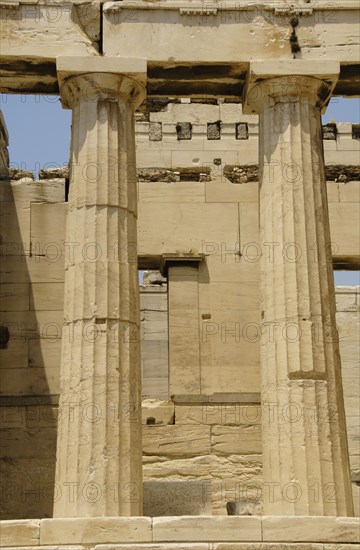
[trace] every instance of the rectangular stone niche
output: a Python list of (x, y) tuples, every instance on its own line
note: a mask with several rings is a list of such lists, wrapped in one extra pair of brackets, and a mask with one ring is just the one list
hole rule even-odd
[(248, 124), (246, 123), (236, 123), (235, 128), (236, 132), (236, 139), (239, 140), (244, 140), (248, 139)]
[(180, 140), (190, 140), (192, 137), (192, 124), (189, 122), (178, 122), (176, 125), (177, 139)]
[(207, 125), (207, 139), (210, 140), (220, 140), (221, 138), (221, 123), (222, 122), (218, 121), (217, 122), (209, 123)]
[(182, 516), (211, 515), (211, 481), (144, 481), (144, 516), (150, 516), (154, 517), (163, 516)]

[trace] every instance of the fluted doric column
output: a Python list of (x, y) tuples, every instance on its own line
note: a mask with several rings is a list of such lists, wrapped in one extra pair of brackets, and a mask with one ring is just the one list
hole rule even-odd
[(260, 236), (263, 249), (261, 281), (262, 305), (262, 344), (261, 348), (263, 435), (264, 513), (274, 515), (353, 515), (339, 351), (335, 318), (335, 299), (320, 113), (336, 82), (339, 71), (338, 62), (288, 61), (251, 63), (244, 95), (245, 111), (259, 113), (260, 213)]
[(54, 517), (130, 516), (142, 514), (142, 467), (139, 337), (138, 273), (137, 268), (137, 191), (135, 157), (134, 108), (143, 101), (146, 65), (144, 60), (60, 58), (56, 61), (63, 107), (72, 109), (71, 165), (66, 237), (64, 326), (62, 352)]

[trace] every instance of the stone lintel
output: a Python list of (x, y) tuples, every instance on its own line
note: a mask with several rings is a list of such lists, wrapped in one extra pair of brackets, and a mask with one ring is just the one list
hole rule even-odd
[(265, 81), (277, 78), (289, 78), (289, 88), (296, 77), (311, 77), (322, 81), (325, 85), (321, 91), (319, 97), (322, 107), (327, 105), (338, 79), (340, 72), (340, 65), (338, 61), (326, 60), (322, 61), (312, 60), (292, 59), (294, 60), (256, 61), (250, 62), (249, 68), (243, 92), (243, 114), (253, 114), (258, 112), (255, 108), (255, 103), (260, 103), (262, 93), (260, 90), (256, 91), (255, 88)]
[(201, 253), (176, 253), (172, 254), (170, 253), (166, 253), (162, 255), (160, 269), (161, 274), (166, 277), (167, 276), (169, 267), (173, 267), (175, 265), (192, 265), (196, 267), (205, 259), (205, 255)]

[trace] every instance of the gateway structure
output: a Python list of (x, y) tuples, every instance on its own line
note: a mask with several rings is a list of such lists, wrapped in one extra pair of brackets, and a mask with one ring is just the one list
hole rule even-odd
[[(122, 2), (98, 3), (3, 3), (2, 91), (18, 93), (60, 93), (63, 107), (73, 110), (70, 171), (43, 171), (39, 182), (6, 168), (6, 131), (3, 127), (3, 286), (2, 355), (7, 361), (3, 372), (4, 467), (2, 541), (3, 547), (112, 548), (293, 548), (353, 548), (357, 543), (358, 481), (356, 364), (358, 297), (357, 288), (337, 290), (339, 335), (337, 330), (333, 266), (350, 269), (358, 267), (358, 126), (349, 124), (321, 126), (321, 113), (333, 95), (356, 96), (357, 52), (357, 7), (352, 1), (336, 6), (320, 3), (234, 3)], [(160, 269), (154, 285), (144, 285), (139, 305), (138, 269)], [(145, 401), (141, 415), (141, 363)], [(35, 482), (29, 500), (29, 476)]]

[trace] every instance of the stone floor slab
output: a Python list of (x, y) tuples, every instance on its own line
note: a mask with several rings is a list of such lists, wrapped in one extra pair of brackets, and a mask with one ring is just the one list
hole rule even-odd
[(292, 517), (274, 516), (263, 516), (262, 521), (263, 541), (296, 542), (338, 542), (355, 543), (360, 541), (360, 529), (359, 518), (349, 517), (318, 516), (314, 517), (296, 516)]
[(124, 542), (130, 543), (143, 542), (151, 542), (152, 538), (151, 519), (144, 517), (104, 517), (102, 518), (80, 518), (58, 519), (47, 519), (41, 520), (40, 537), (40, 544), (45, 545), (58, 544), (61, 540), (61, 544), (117, 543)]
[(30, 519), (32, 520), (18, 520), (0, 521), (0, 545), (2, 546), (15, 547), (27, 545), (33, 546), (35, 545), (39, 545), (40, 531), (40, 520)]
[(202, 516), (198, 517), (190, 516), (182, 516), (184, 517), (162, 518), (153, 518), (153, 541), (187, 541), (191, 542), (202, 541), (261, 541), (261, 518), (254, 516), (235, 516), (231, 517), (225, 516)]
[(210, 550), (324, 550), (324, 545), (319, 543), (274, 543), (231, 543), (213, 543)]

